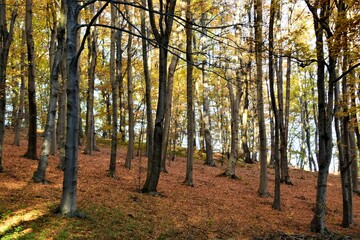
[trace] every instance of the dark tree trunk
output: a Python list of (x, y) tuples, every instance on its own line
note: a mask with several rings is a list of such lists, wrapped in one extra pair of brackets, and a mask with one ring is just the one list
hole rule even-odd
[(46, 124), (44, 136), (44, 142), (43, 142), (41, 155), (36, 172), (34, 173), (33, 180), (36, 182), (40, 182), (45, 183), (46, 181), (45, 177), (47, 164), (50, 151), (51, 143), (55, 124), (57, 103), (58, 99), (59, 85), (58, 79), (62, 57), (64, 44), (65, 30), (65, 15), (64, 0), (63, 0), (61, 4), (61, 10), (60, 19), (57, 31), (57, 47), (52, 67), (51, 68), (50, 82), (51, 86), (48, 115), (47, 116)]
[[(159, 84), (158, 101), (156, 113), (154, 133), (154, 145), (153, 154), (151, 160), (151, 168), (147, 176), (146, 181), (142, 189), (142, 192), (148, 193), (152, 194), (157, 193), (157, 186), (159, 180), (162, 150), (163, 126), (163, 123), (165, 115), (166, 88), (167, 72), (167, 61), (168, 49), (169, 40), (172, 28), (173, 21), (172, 17), (160, 18), (160, 33), (155, 20), (154, 12), (149, 10), (150, 21), (152, 30), (160, 49), (159, 54)], [(174, 14), (176, 0), (167, 0), (165, 7), (161, 4), (160, 8), (165, 11), (166, 15), (170, 16)], [(154, 9), (152, 0), (148, 0), (148, 9), (153, 10)], [(165, 25), (167, 27), (165, 29), (161, 26)]]
[(29, 114), (28, 142), (28, 147), (27, 151), (24, 156), (25, 157), (34, 160), (38, 160), (37, 153), (37, 117), (36, 94), (36, 86), (35, 82), (36, 72), (35, 62), (34, 41), (33, 37), (32, 16), (32, 4), (33, 6), (32, 0), (26, 0), (25, 30), (26, 32), (26, 42), (28, 54), (28, 92)]
[(7, 7), (6, 4), (6, 0), (0, 0), (0, 5), (2, 6), (0, 9), (0, 173), (4, 172), (3, 159), (3, 146), (5, 131), (5, 119), (6, 99), (6, 95), (5, 91), (6, 87), (6, 72), (8, 60), (9, 51), (13, 36), (15, 20), (17, 15), (17, 4), (15, 4), (13, 10), (10, 22), (10, 27), (8, 31), (7, 24), (6, 11)]
[[(115, 53), (116, 31), (118, 30), (111, 29), (111, 33), (110, 54), (110, 77), (112, 92), (112, 122), (111, 147), (110, 162), (108, 174), (110, 177), (115, 178), (116, 174), (116, 164), (117, 150), (117, 146), (118, 138), (117, 140), (118, 133), (117, 135), (118, 129), (118, 115), (117, 111), (118, 111), (117, 105), (118, 101), (118, 83), (115, 75), (116, 71), (115, 64)], [(111, 6), (111, 26), (115, 27), (115, 20), (117, 16), (115, 6)]]
[[(281, 121), (279, 121), (280, 117), (280, 107), (281, 105), (279, 99), (283, 95), (278, 96), (279, 108), (277, 107), (275, 95), (275, 91), (274, 86), (275, 88), (274, 73), (274, 56), (273, 58), (274, 50), (274, 27), (275, 17), (277, 10), (276, 1), (272, 0), (271, 3), (270, 12), (269, 35), (269, 54), (268, 58), (269, 70), (269, 80), (270, 94), (272, 110), (274, 117), (275, 122), (274, 127), (274, 155), (275, 177), (274, 200), (272, 207), (277, 210), (281, 209), (280, 202), (281, 204), (280, 193), (280, 169), (279, 142), (280, 138), (279, 133), (280, 133)], [(279, 90), (280, 87), (278, 86), (278, 95), (280, 95)], [(283, 81), (278, 81), (278, 85), (282, 82)]]

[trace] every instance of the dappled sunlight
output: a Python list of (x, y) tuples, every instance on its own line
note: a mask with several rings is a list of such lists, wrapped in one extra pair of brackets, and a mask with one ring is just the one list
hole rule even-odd
[[(45, 204), (40, 204), (33, 207), (19, 210), (20, 211), (15, 212), (9, 216), (4, 219), (0, 224), (0, 236), (4, 234), (10, 229), (18, 225), (23, 222), (26, 222), (35, 220), (43, 216), (47, 213), (49, 207)], [(32, 229), (25, 229), (25, 230), (17, 234), (19, 234)]]
[(28, 183), (24, 182), (16, 181), (18, 182), (8, 182), (4, 181), (3, 183), (2, 181), (2, 187), (0, 189), (5, 188), (4, 192), (5, 191), (10, 190), (20, 190), (25, 187)]

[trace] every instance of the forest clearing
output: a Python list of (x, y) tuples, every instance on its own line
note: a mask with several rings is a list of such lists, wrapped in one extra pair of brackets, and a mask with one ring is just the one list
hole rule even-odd
[[(118, 153), (118, 177), (114, 179), (107, 176), (110, 148), (104, 145), (91, 156), (82, 154), (83, 149), (79, 148), (78, 203), (79, 211), (84, 214), (84, 218), (66, 218), (53, 213), (61, 198), (63, 172), (56, 168), (59, 160), (57, 156), (50, 156), (47, 175), (48, 184), (33, 183), (32, 178), (38, 162), (21, 157), (24, 153), (25, 140), (21, 142), (21, 147), (11, 145), (12, 135), (10, 129), (5, 136), (4, 163), (7, 171), (0, 175), (0, 238), (5, 239), (255, 239), (311, 239), (304, 236), (317, 236), (309, 231), (309, 224), (313, 215), (312, 209), (315, 205), (316, 185), (317, 173), (303, 171), (290, 168), (290, 174), (294, 185), (281, 185), (282, 211), (272, 210), (273, 197), (259, 197), (257, 193), (258, 187), (259, 164), (239, 164), (236, 173), (240, 180), (235, 180), (218, 176), (227, 169), (218, 160), (216, 167), (205, 166), (198, 153), (194, 163), (194, 188), (182, 184), (185, 178), (186, 158), (176, 157), (168, 167), (169, 173), (161, 173), (159, 185), (160, 198), (139, 193), (138, 189), (143, 185), (146, 177), (146, 157), (135, 156), (131, 170), (123, 168), (127, 149), (120, 146)], [(342, 207), (340, 175), (330, 175), (328, 182), (327, 215), (326, 220), (328, 228), (339, 237), (330, 239), (350, 239), (343, 236), (349, 236), (353, 239), (360, 239), (360, 197), (354, 195), (354, 225), (347, 229), (341, 227)], [(269, 183), (269, 191), (273, 194), (274, 182), (274, 170), (268, 167)], [(279, 238), (280, 234), (295, 235), (299, 238)]]

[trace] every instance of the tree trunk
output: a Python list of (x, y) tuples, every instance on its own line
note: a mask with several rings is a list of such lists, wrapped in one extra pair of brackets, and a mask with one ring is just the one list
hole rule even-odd
[[(111, 33), (110, 54), (110, 79), (112, 91), (112, 122), (111, 147), (110, 162), (108, 174), (110, 177), (115, 178), (116, 174), (116, 167), (117, 147), (117, 143), (118, 121), (117, 117), (118, 115), (117, 111), (118, 111), (117, 105), (118, 99), (118, 83), (115, 75), (116, 71), (115, 64), (115, 52), (116, 32), (114, 32), (119, 30), (117, 30), (111, 29)], [(111, 26), (115, 27), (115, 21), (117, 14), (116, 7), (112, 5), (111, 8)]]
[(167, 82), (166, 99), (166, 105), (164, 125), (164, 130), (162, 150), (161, 167), (161, 171), (163, 172), (167, 172), (166, 167), (167, 150), (169, 142), (170, 120), (171, 120), (172, 100), (173, 87), (174, 75), (179, 58), (175, 53), (172, 57), (171, 62), (168, 69), (168, 78)]
[(206, 75), (205, 66), (207, 65), (206, 61), (203, 61), (202, 65), (202, 69), (203, 91), (203, 107), (204, 133), (205, 139), (206, 157), (205, 164), (209, 166), (215, 166), (215, 162), (213, 156), (213, 148), (211, 132), (211, 126), (209, 96), (209, 81), (207, 73)]
[(323, 32), (324, 30), (322, 24), (317, 20), (329, 17), (328, 12), (330, 7), (328, 1), (321, 5), (320, 17), (316, 15), (317, 9), (308, 2), (306, 2), (310, 10), (312, 11), (314, 20), (314, 26), (316, 38), (317, 70), (318, 107), (319, 150), (318, 159), (319, 170), (317, 183), (316, 204), (314, 215), (310, 225), (311, 231), (322, 233), (328, 232), (325, 225), (326, 205), (326, 195), (328, 174), (332, 153), (332, 122), (333, 100), (333, 85), (336, 79), (335, 68), (336, 63), (331, 47), (329, 50), (329, 61), (328, 65), (329, 75), (328, 88), (326, 92), (325, 75), (325, 65), (323, 39)]
[(235, 174), (236, 165), (239, 157), (238, 151), (239, 141), (239, 116), (240, 100), (242, 94), (239, 89), (234, 90), (234, 82), (238, 83), (241, 81), (234, 81), (232, 75), (231, 70), (227, 70), (226, 76), (227, 78), (227, 85), (229, 92), (230, 99), (231, 117), (231, 128), (230, 153), (228, 161), (228, 166), (226, 172), (226, 176), (230, 178), (236, 179), (238, 178)]
[(72, 217), (76, 215), (77, 205), (77, 183), (78, 161), (78, 123), (79, 117), (78, 112), (79, 90), (79, 83), (77, 77), (78, 64), (77, 45), (77, 26), (79, 6), (76, 0), (67, 0), (68, 4), (67, 19), (67, 67), (68, 71), (67, 80), (67, 120), (66, 143), (65, 163), (63, 183), (63, 189), (61, 201), (58, 210), (60, 214)]
[[(94, 129), (94, 91), (95, 73), (97, 60), (98, 48), (97, 44), (98, 32), (95, 26), (91, 34), (88, 39), (88, 53), (89, 55), (88, 60), (89, 64), (88, 69), (88, 81), (87, 98), (86, 121), (86, 139), (85, 154), (92, 155), (92, 151), (94, 150), (94, 134), (95, 136)], [(91, 11), (94, 16), (96, 10), (94, 4), (91, 4)]]
[(4, 172), (3, 159), (3, 147), (5, 131), (5, 121), (6, 99), (6, 91), (5, 93), (6, 85), (6, 74), (8, 59), (9, 51), (13, 36), (15, 20), (17, 16), (17, 4), (15, 4), (12, 13), (10, 23), (10, 27), (8, 31), (7, 24), (6, 11), (7, 7), (6, 4), (6, 0), (0, 0), (0, 5), (2, 6), (0, 9), (0, 173)]
[(38, 160), (37, 153), (37, 117), (36, 94), (36, 88), (35, 81), (36, 73), (35, 60), (34, 43), (32, 21), (32, 12), (33, 0), (26, 0), (25, 30), (26, 32), (26, 42), (28, 53), (28, 92), (29, 114), (29, 118), (28, 141), (28, 147), (27, 151), (24, 156), (25, 157), (34, 160)]
[[(146, 181), (142, 189), (142, 192), (153, 194), (157, 194), (157, 186), (159, 181), (162, 149), (163, 127), (163, 123), (165, 115), (166, 88), (167, 72), (167, 63), (168, 47), (170, 35), (172, 30), (173, 18), (160, 18), (161, 33), (157, 28), (154, 13), (153, 0), (148, 0), (148, 4), (150, 20), (151, 27), (157, 43), (159, 46), (159, 84), (158, 101), (156, 113), (154, 133), (154, 144), (153, 155), (151, 159), (151, 168), (147, 176)], [(161, 4), (160, 9), (164, 10), (166, 15), (173, 15), (175, 10), (176, 0), (167, 0), (166, 2), (165, 11), (162, 1)], [(167, 26), (164, 30), (163, 26)]]
[[(151, 90), (152, 86), (151, 81), (148, 61), (148, 45), (147, 41), (144, 37), (142, 40), (142, 48), (143, 64), (144, 74), (146, 89), (146, 117), (147, 121), (146, 130), (146, 154), (149, 160), (148, 163), (151, 163), (152, 152), (153, 148), (153, 130), (154, 126), (153, 124), (152, 105)], [(145, 10), (141, 10), (140, 15), (141, 13), (141, 32), (143, 36), (147, 36)], [(145, 9), (147, 5), (146, 0), (142, 0), (142, 5)], [(151, 166), (148, 166), (148, 170), (151, 169)]]
[[(132, 27), (130, 23), (129, 26), (129, 30), (127, 50), (127, 75), (128, 79), (127, 83), (128, 87), (128, 122), (129, 139), (127, 148), (127, 152), (125, 164), (125, 168), (130, 169), (131, 169), (131, 162), (134, 156), (134, 145), (135, 137), (134, 129), (135, 121), (134, 123), (133, 101), (133, 83), (132, 62)], [(131, 18), (129, 11), (127, 9), (127, 14), (129, 18)]]
[(269, 70), (269, 80), (270, 94), (272, 110), (274, 117), (275, 122), (274, 123), (274, 153), (275, 177), (274, 200), (272, 205), (273, 209), (277, 210), (281, 210), (280, 202), (281, 204), (280, 193), (280, 169), (279, 142), (280, 138), (279, 133), (280, 133), (281, 121), (279, 121), (282, 116), (280, 116), (281, 101), (280, 96), (282, 99), (281, 91), (279, 91), (282, 86), (280, 88), (279, 85), (283, 82), (278, 78), (277, 86), (278, 84), (278, 104), (279, 108), (277, 106), (275, 95), (274, 66), (275, 68), (274, 61), (274, 29), (275, 16), (277, 12), (277, 1), (272, 0), (271, 3), (270, 12), (269, 35), (269, 54), (268, 58)]
[(59, 89), (59, 84), (58, 79), (62, 57), (63, 51), (65, 32), (65, 15), (64, 0), (63, 0), (61, 4), (61, 10), (60, 19), (57, 31), (57, 47), (53, 63), (51, 70), (50, 80), (51, 88), (49, 104), (49, 108), (47, 116), (44, 138), (40, 160), (37, 169), (34, 174), (33, 179), (36, 182), (40, 182), (45, 183), (46, 181), (45, 177), (49, 154), (50, 154), (50, 148), (54, 130), (56, 115), (57, 101)]
[(125, 106), (124, 85), (123, 80), (124, 78), (122, 70), (122, 56), (123, 52), (122, 47), (122, 31), (117, 31), (116, 38), (116, 66), (118, 74), (117, 75), (118, 87), (119, 105), (120, 115), (119, 120), (120, 141), (125, 144)]
[(262, 0), (256, 0), (254, 5), (255, 17), (255, 42), (256, 64), (256, 75), (257, 97), (257, 108), (258, 114), (259, 134), (260, 170), (260, 179), (259, 194), (262, 196), (268, 196), (267, 181), (267, 151), (266, 130), (264, 116), (264, 111), (263, 86), (262, 58), (262, 44), (263, 40), (262, 33)]
[(190, 6), (191, 4), (191, 0), (186, 0), (186, 20), (185, 26), (186, 30), (186, 50), (187, 72), (186, 78), (187, 100), (187, 130), (188, 134), (187, 143), (187, 157), (186, 176), (184, 184), (188, 186), (194, 186), (193, 177), (193, 165), (195, 134), (195, 120), (194, 103), (193, 90), (194, 86), (193, 79), (193, 61), (192, 50), (193, 52), (192, 43), (192, 35), (193, 37), (192, 28), (192, 14)]
[[(14, 141), (14, 145), (16, 146), (20, 146), (20, 138), (21, 128), (24, 116), (24, 108), (25, 88), (25, 53), (23, 50), (21, 53), (21, 61), (20, 65), (21, 77), (20, 90), (19, 103), (17, 115), (17, 118), (15, 126)], [(22, 43), (23, 47), (26, 43), (25, 44), (26, 39), (25, 32), (26, 31), (22, 30)]]

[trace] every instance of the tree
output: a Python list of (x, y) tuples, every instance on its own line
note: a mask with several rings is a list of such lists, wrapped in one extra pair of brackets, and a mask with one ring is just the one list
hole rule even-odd
[(186, 177), (184, 183), (185, 185), (192, 186), (194, 185), (193, 180), (193, 164), (195, 135), (195, 116), (194, 107), (193, 86), (194, 88), (193, 79), (193, 72), (192, 39), (192, 25), (191, 0), (186, 0), (186, 21), (185, 25), (186, 31), (186, 55), (187, 67), (186, 72), (187, 72), (186, 76), (187, 102), (187, 132), (188, 136), (187, 141), (187, 156)]
[(57, 31), (57, 47), (53, 63), (51, 67), (50, 82), (51, 88), (49, 104), (49, 108), (47, 118), (41, 155), (38, 165), (37, 169), (34, 174), (33, 178), (35, 182), (40, 182), (45, 183), (46, 179), (45, 178), (46, 168), (50, 151), (51, 143), (55, 126), (56, 112), (58, 98), (59, 86), (59, 82), (58, 80), (62, 58), (64, 45), (65, 31), (65, 8), (64, 4), (65, 0), (62, 0), (61, 5), (61, 10), (60, 19)]
[[(110, 78), (112, 93), (112, 124), (111, 147), (110, 162), (108, 174), (110, 177), (115, 178), (116, 174), (116, 160), (117, 156), (118, 128), (118, 82), (116, 78), (115, 73), (117, 73), (115, 66), (115, 54), (116, 30), (111, 28), (110, 58)], [(115, 22), (117, 15), (115, 6), (111, 5), (111, 26), (115, 28)]]
[(6, 0), (0, 0), (0, 60), (0, 173), (4, 172), (3, 161), (3, 146), (5, 130), (5, 120), (6, 98), (6, 90), (7, 66), (10, 46), (12, 42), (13, 35), (15, 22), (17, 15), (17, 2), (15, 2), (13, 10), (11, 15), (10, 26), (8, 30), (7, 23), (7, 19), (6, 8), (7, 10)]
[(151, 160), (152, 161), (151, 168), (147, 177), (141, 192), (153, 194), (156, 193), (160, 174), (160, 169), (162, 150), (163, 124), (165, 113), (166, 90), (167, 68), (167, 62), (168, 48), (173, 22), (173, 15), (175, 10), (176, 0), (167, 0), (166, 3), (160, 2), (160, 15), (158, 20), (159, 30), (156, 24), (155, 14), (152, 0), (148, 0), (150, 22), (153, 34), (159, 47), (159, 85), (158, 102), (156, 112), (154, 135), (154, 143), (153, 154)]
[[(133, 28), (131, 23), (129, 23), (128, 28), (129, 33), (128, 35), (127, 56), (127, 74), (128, 96), (128, 123), (129, 139), (128, 143), (126, 159), (125, 164), (125, 168), (131, 169), (131, 162), (134, 156), (134, 148), (135, 134), (134, 130), (135, 124), (134, 120), (133, 95), (133, 72), (132, 67), (133, 69), (132, 62), (132, 34)], [(127, 9), (126, 11), (129, 19), (130, 18), (131, 19), (129, 10)]]
[(31, 0), (26, 0), (25, 30), (26, 34), (26, 42), (28, 54), (28, 93), (29, 115), (28, 142), (28, 147), (27, 151), (24, 156), (29, 159), (36, 160), (38, 159), (37, 154), (37, 117), (36, 94), (36, 88), (35, 79), (36, 75), (35, 58), (34, 45), (33, 30), (32, 21), (33, 15), (32, 11), (33, 1)]
[(161, 165), (161, 171), (163, 172), (167, 172), (166, 168), (167, 150), (169, 142), (170, 121), (171, 119), (172, 102), (173, 88), (174, 76), (176, 68), (179, 58), (177, 54), (174, 54), (171, 59), (170, 66), (169, 64), (168, 71), (168, 79), (167, 83), (166, 100), (166, 112), (165, 114), (163, 139)]
[(256, 66), (256, 78), (257, 106), (259, 130), (259, 139), (260, 147), (259, 145), (260, 159), (260, 179), (259, 194), (262, 196), (268, 196), (267, 183), (267, 155), (266, 132), (264, 116), (264, 102), (262, 88), (263, 83), (262, 60), (262, 44), (263, 40), (262, 33), (262, 0), (256, 0), (254, 5), (255, 17), (255, 44)]

